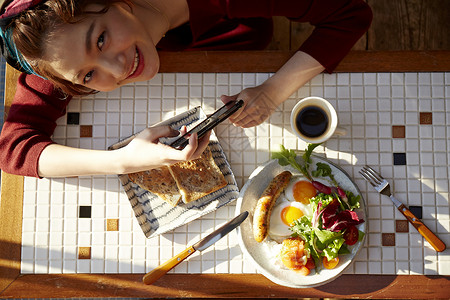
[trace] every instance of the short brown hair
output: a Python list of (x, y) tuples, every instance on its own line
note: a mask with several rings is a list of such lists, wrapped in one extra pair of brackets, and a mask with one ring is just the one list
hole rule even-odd
[[(131, 6), (130, 0), (47, 0), (33, 8), (26, 11), (17, 16), (11, 24), (13, 35), (13, 40), (17, 48), (30, 64), (35, 72), (51, 81), (57, 87), (67, 94), (72, 95), (85, 95), (95, 93), (96, 91), (78, 84), (73, 83), (57, 76), (43, 64), (39, 63), (44, 54), (45, 45), (52, 30), (63, 24), (73, 24), (81, 20), (84, 15), (92, 13), (105, 13), (114, 2), (124, 2)], [(105, 7), (101, 11), (95, 12), (87, 12), (86, 8), (88, 4), (99, 4)]]

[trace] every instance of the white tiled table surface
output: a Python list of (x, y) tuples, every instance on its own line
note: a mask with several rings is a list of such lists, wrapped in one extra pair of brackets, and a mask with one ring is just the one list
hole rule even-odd
[[(336, 107), (341, 126), (347, 129), (347, 135), (327, 141), (316, 152), (339, 164), (355, 181), (361, 190), (367, 206), (368, 233), (365, 244), (351, 267), (346, 270), (346, 274), (433, 274), (450, 275), (450, 249), (438, 254), (410, 225), (407, 232), (398, 232), (396, 221), (405, 219), (393, 206), (388, 198), (382, 197), (363, 181), (357, 172), (367, 163), (379, 171), (393, 184), (397, 198), (409, 206), (421, 207), (425, 224), (450, 246), (449, 192), (450, 158), (450, 73), (340, 73), (319, 75), (287, 100), (268, 121), (257, 127), (245, 130), (231, 126), (227, 122), (219, 126), (215, 131), (232, 167), (237, 182), (240, 188), (255, 168), (270, 159), (270, 150), (281, 142), (288, 148), (303, 150), (307, 146), (290, 132), (289, 117), (290, 111), (298, 100), (313, 95), (327, 98)], [(145, 273), (184, 249), (234, 216), (235, 202), (166, 234), (148, 239), (143, 235), (116, 175), (61, 179), (25, 179), (23, 220), (21, 273)], [(221, 94), (234, 94), (245, 88), (262, 82), (272, 74), (262, 73), (203, 74), (197, 73), (168, 73), (159, 75), (151, 81), (123, 87), (111, 93), (103, 93), (70, 101), (68, 112), (80, 112), (80, 125), (67, 125), (66, 117), (60, 118), (54, 137), (55, 141), (68, 145), (86, 148), (102, 149), (152, 124), (199, 105), (209, 114), (222, 105), (218, 99)], [(256, 273), (255, 268), (243, 255), (238, 245), (237, 235), (233, 232), (202, 253), (196, 253), (171, 271), (175, 273)], [(394, 165), (393, 153), (405, 153), (406, 165)], [(91, 206), (91, 218), (79, 218), (79, 206)], [(80, 137), (80, 126), (92, 126), (92, 137)], [(392, 126), (404, 127), (405, 137), (394, 138)], [(420, 124), (420, 113), (432, 114), (432, 124)], [(395, 237), (395, 246), (382, 246), (385, 234)], [(118, 231), (107, 231), (107, 221), (118, 219)], [(79, 258), (79, 252), (83, 249), (90, 249), (89, 258)]]

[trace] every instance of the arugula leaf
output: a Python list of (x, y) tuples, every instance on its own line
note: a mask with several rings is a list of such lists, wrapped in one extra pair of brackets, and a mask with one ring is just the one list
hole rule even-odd
[(318, 144), (308, 144), (307, 148), (305, 151), (305, 152), (302, 157), (305, 163), (304, 169), (308, 172), (309, 168), (309, 166), (312, 162), (311, 157), (313, 151), (316, 147), (320, 145), (320, 143)]
[(355, 209), (360, 208), (360, 200), (361, 196), (359, 195), (355, 196), (351, 191), (346, 191), (347, 199), (348, 197), (348, 202), (350, 206), (350, 210), (354, 210)]
[(336, 186), (338, 186), (338, 184), (334, 177), (334, 176), (332, 173), (331, 167), (327, 164), (319, 162), (316, 164), (317, 168), (316, 170), (311, 172), (311, 174), (315, 177), (329, 177), (332, 183)]
[(307, 216), (303, 216), (299, 219), (294, 221), (294, 225), (291, 228), (292, 231), (303, 238), (306, 242), (311, 242), (311, 240), (312, 226), (311, 221)]
[(272, 159), (277, 159), (279, 164), (282, 166), (290, 165), (299, 171), (306, 177), (311, 180), (312, 180), (311, 176), (309, 174), (308, 170), (303, 166), (297, 163), (296, 158), (297, 155), (294, 150), (290, 150), (286, 149), (283, 145), (279, 145), (280, 150), (272, 152)]
[(307, 178), (312, 182), (312, 178), (309, 172), (309, 166), (312, 161), (310, 157), (313, 151), (316, 147), (321, 144), (308, 144), (307, 148), (304, 153), (302, 157), (305, 165), (300, 165), (296, 160), (297, 153), (293, 150), (286, 149), (283, 145), (279, 145), (279, 151), (273, 151), (271, 155), (272, 159), (277, 159), (279, 164), (282, 166), (290, 165), (299, 171)]

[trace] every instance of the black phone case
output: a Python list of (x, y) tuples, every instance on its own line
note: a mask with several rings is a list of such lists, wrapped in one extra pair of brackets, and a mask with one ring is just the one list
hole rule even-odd
[(198, 134), (198, 139), (205, 135), (205, 133), (211, 130), (230, 116), (243, 106), (244, 103), (242, 99), (237, 101), (233, 101), (226, 104), (220, 108), (214, 113), (207, 118), (199, 124), (179, 138), (170, 144), (171, 147), (182, 150), (187, 145), (189, 141), (188, 139), (191, 134), (196, 133)]

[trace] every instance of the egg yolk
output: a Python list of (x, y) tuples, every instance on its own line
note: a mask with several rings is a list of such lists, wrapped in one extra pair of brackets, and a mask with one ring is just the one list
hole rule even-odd
[(284, 224), (285, 224), (288, 226), (289, 226), (296, 220), (300, 218), (304, 215), (301, 209), (298, 208), (293, 206), (288, 206), (284, 208), (283, 207), (281, 214), (281, 218)]
[(293, 191), (293, 195), (295, 200), (304, 204), (309, 204), (309, 199), (315, 196), (317, 192), (313, 185), (308, 181), (299, 181), (294, 184)]

